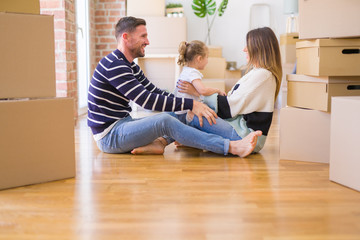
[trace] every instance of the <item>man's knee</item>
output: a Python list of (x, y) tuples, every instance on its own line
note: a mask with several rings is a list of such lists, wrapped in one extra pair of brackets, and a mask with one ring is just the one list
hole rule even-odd
[(153, 120), (158, 124), (165, 127), (172, 124), (177, 121), (179, 121), (179, 120), (172, 116), (168, 114), (164, 113), (160, 113), (160, 114), (155, 115)]
[(178, 119), (168, 114), (163, 114), (162, 119), (164, 123), (172, 123), (180, 120), (178, 120)]

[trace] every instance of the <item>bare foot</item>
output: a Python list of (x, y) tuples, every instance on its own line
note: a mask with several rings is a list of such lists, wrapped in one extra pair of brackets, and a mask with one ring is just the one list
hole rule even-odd
[(240, 156), (241, 157), (245, 157), (252, 153), (255, 147), (257, 142), (257, 138), (262, 135), (262, 132), (260, 131), (254, 131), (256, 132), (252, 132), (249, 134), (244, 138), (240, 140), (235, 141), (231, 141), (230, 144), (229, 149), (229, 153)]
[(153, 142), (145, 146), (139, 147), (132, 150), (131, 153), (135, 155), (148, 155), (146, 154), (160, 155), (164, 153), (164, 150), (167, 144), (166, 140), (165, 139), (160, 137), (160, 138), (155, 139)]
[(195, 114), (191, 111), (188, 111), (186, 116), (186, 120), (187, 122), (191, 122), (193, 119)]
[(176, 141), (174, 141), (174, 145), (177, 147), (179, 147), (184, 146), (182, 144)]

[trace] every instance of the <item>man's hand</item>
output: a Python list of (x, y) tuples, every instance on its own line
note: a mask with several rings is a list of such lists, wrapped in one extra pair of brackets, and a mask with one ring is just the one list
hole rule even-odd
[(193, 85), (190, 83), (186, 81), (179, 80), (177, 83), (177, 87), (180, 89), (179, 92), (190, 94), (190, 95), (199, 97), (200, 95)]
[(213, 110), (207, 106), (207, 105), (200, 102), (194, 100), (193, 103), (193, 107), (192, 112), (196, 115), (197, 115), (199, 120), (200, 126), (203, 126), (203, 118), (201, 117), (205, 117), (208, 121), (211, 126), (214, 122), (215, 125), (216, 123), (215, 117), (216, 119), (218, 117), (214, 110)]

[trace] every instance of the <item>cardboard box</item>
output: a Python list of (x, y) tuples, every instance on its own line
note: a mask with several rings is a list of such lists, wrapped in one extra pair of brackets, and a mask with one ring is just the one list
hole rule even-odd
[(282, 66), (282, 70), (283, 76), (282, 74), (281, 88), (279, 92), (279, 94), (276, 101), (275, 106), (280, 109), (280, 108), (288, 106), (287, 105), (287, 83), (286, 76), (293, 73), (295, 65), (294, 63), (283, 63)]
[(225, 78), (226, 64), (226, 60), (225, 58), (217, 57), (209, 57), (208, 59), (208, 63), (204, 69), (200, 71), (203, 75), (204, 78), (208, 78), (223, 79)]
[(207, 45), (209, 52), (208, 57), (220, 57), (221, 59), (222, 55), (222, 47), (220, 46), (209, 45), (208, 47)]
[(302, 39), (327, 38), (337, 38), (356, 37), (360, 37), (360, 1), (356, 0), (299, 0), (299, 38)]
[(164, 17), (165, 15), (165, 0), (151, 0), (153, 1), (145, 0), (132, 0), (130, 1), (126, 1), (126, 8), (127, 16), (142, 17), (147, 16), (151, 16)]
[(285, 88), (281, 87), (278, 96), (275, 103), (275, 108), (280, 109), (287, 106), (287, 88)]
[(298, 33), (286, 33), (288, 34), (284, 34), (280, 35), (280, 50), (282, 62), (284, 64), (289, 64), (287, 63), (294, 64), (296, 61), (296, 42), (299, 41), (298, 37)]
[(240, 69), (232, 70), (230, 70), (226, 69), (225, 72), (225, 78), (228, 79), (234, 79), (238, 80), (242, 77), (242, 73)]
[(280, 159), (312, 162), (325, 163), (329, 163), (330, 147), (330, 114), (322, 111), (288, 107), (280, 109)]
[(176, 54), (149, 54), (144, 57), (137, 59), (138, 64), (144, 73), (147, 78), (159, 88), (171, 92), (173, 92), (175, 88), (177, 80), (180, 74), (181, 68), (177, 63), (178, 55)]
[(289, 106), (307, 108), (324, 111), (331, 112), (331, 97), (336, 96), (360, 96), (360, 76), (350, 76), (341, 77), (337, 76), (321, 77), (315, 77), (304, 75), (291, 74), (293, 75), (287, 75), (288, 86), (287, 105)]
[(297, 70), (297, 74), (317, 76), (360, 76), (360, 38), (356, 39), (319, 39), (308, 41), (300, 41), (296, 43)]
[(145, 48), (146, 54), (178, 54), (178, 48), (181, 41), (186, 41), (187, 37), (187, 32), (186, 17), (177, 18), (161, 17), (144, 17), (147, 23), (146, 28), (147, 26), (148, 37), (150, 44)]
[(0, 13), (0, 47), (1, 51), (0, 58), (0, 98), (49, 97), (56, 97), (55, 72), (54, 30), (53, 16), (9, 13)]
[(71, 98), (53, 98), (51, 99), (21, 100), (6, 100), (0, 101), (0, 110), (1, 114), (0, 123), (0, 130), (1, 134), (0, 143), (0, 189), (8, 188), (50, 181), (75, 177), (75, 155), (74, 132), (74, 100)]
[(232, 70), (227, 70), (226, 68), (225, 73), (225, 91), (226, 93), (230, 91), (232, 88), (239, 80), (242, 76), (242, 73), (240, 69)]
[(332, 102), (333, 110), (331, 116), (330, 154), (330, 180), (354, 189), (360, 191), (360, 152), (359, 152), (360, 120), (360, 97), (333, 97)]
[(0, 3), (0, 12), (12, 12), (23, 13), (36, 14), (40, 14), (40, 4), (39, 0), (1, 0)]
[(225, 80), (223, 79), (203, 79), (202, 82), (206, 87), (209, 87), (216, 88), (224, 92), (225, 92)]

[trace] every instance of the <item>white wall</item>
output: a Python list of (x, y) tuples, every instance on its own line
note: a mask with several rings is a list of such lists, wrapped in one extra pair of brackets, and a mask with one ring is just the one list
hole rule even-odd
[[(211, 32), (211, 45), (218, 45), (223, 47), (223, 56), (228, 61), (236, 61), (238, 67), (246, 64), (245, 55), (242, 50), (244, 47), (246, 42), (245, 40), (246, 34), (249, 30), (250, 20), (250, 9), (253, 4), (268, 4), (270, 7), (270, 21), (271, 27), (278, 37), (286, 31), (286, 20), (287, 16), (283, 14), (283, 0), (229, 0), (227, 8), (223, 16), (221, 17), (216, 16)], [(205, 41), (207, 29), (206, 18), (200, 18), (195, 15), (191, 7), (192, 3), (192, 0), (166, 0), (166, 3), (182, 3), (184, 10), (184, 14), (187, 19), (187, 31), (188, 41), (195, 40), (195, 39)], [(221, 0), (216, 0), (217, 4), (220, 4)]]

